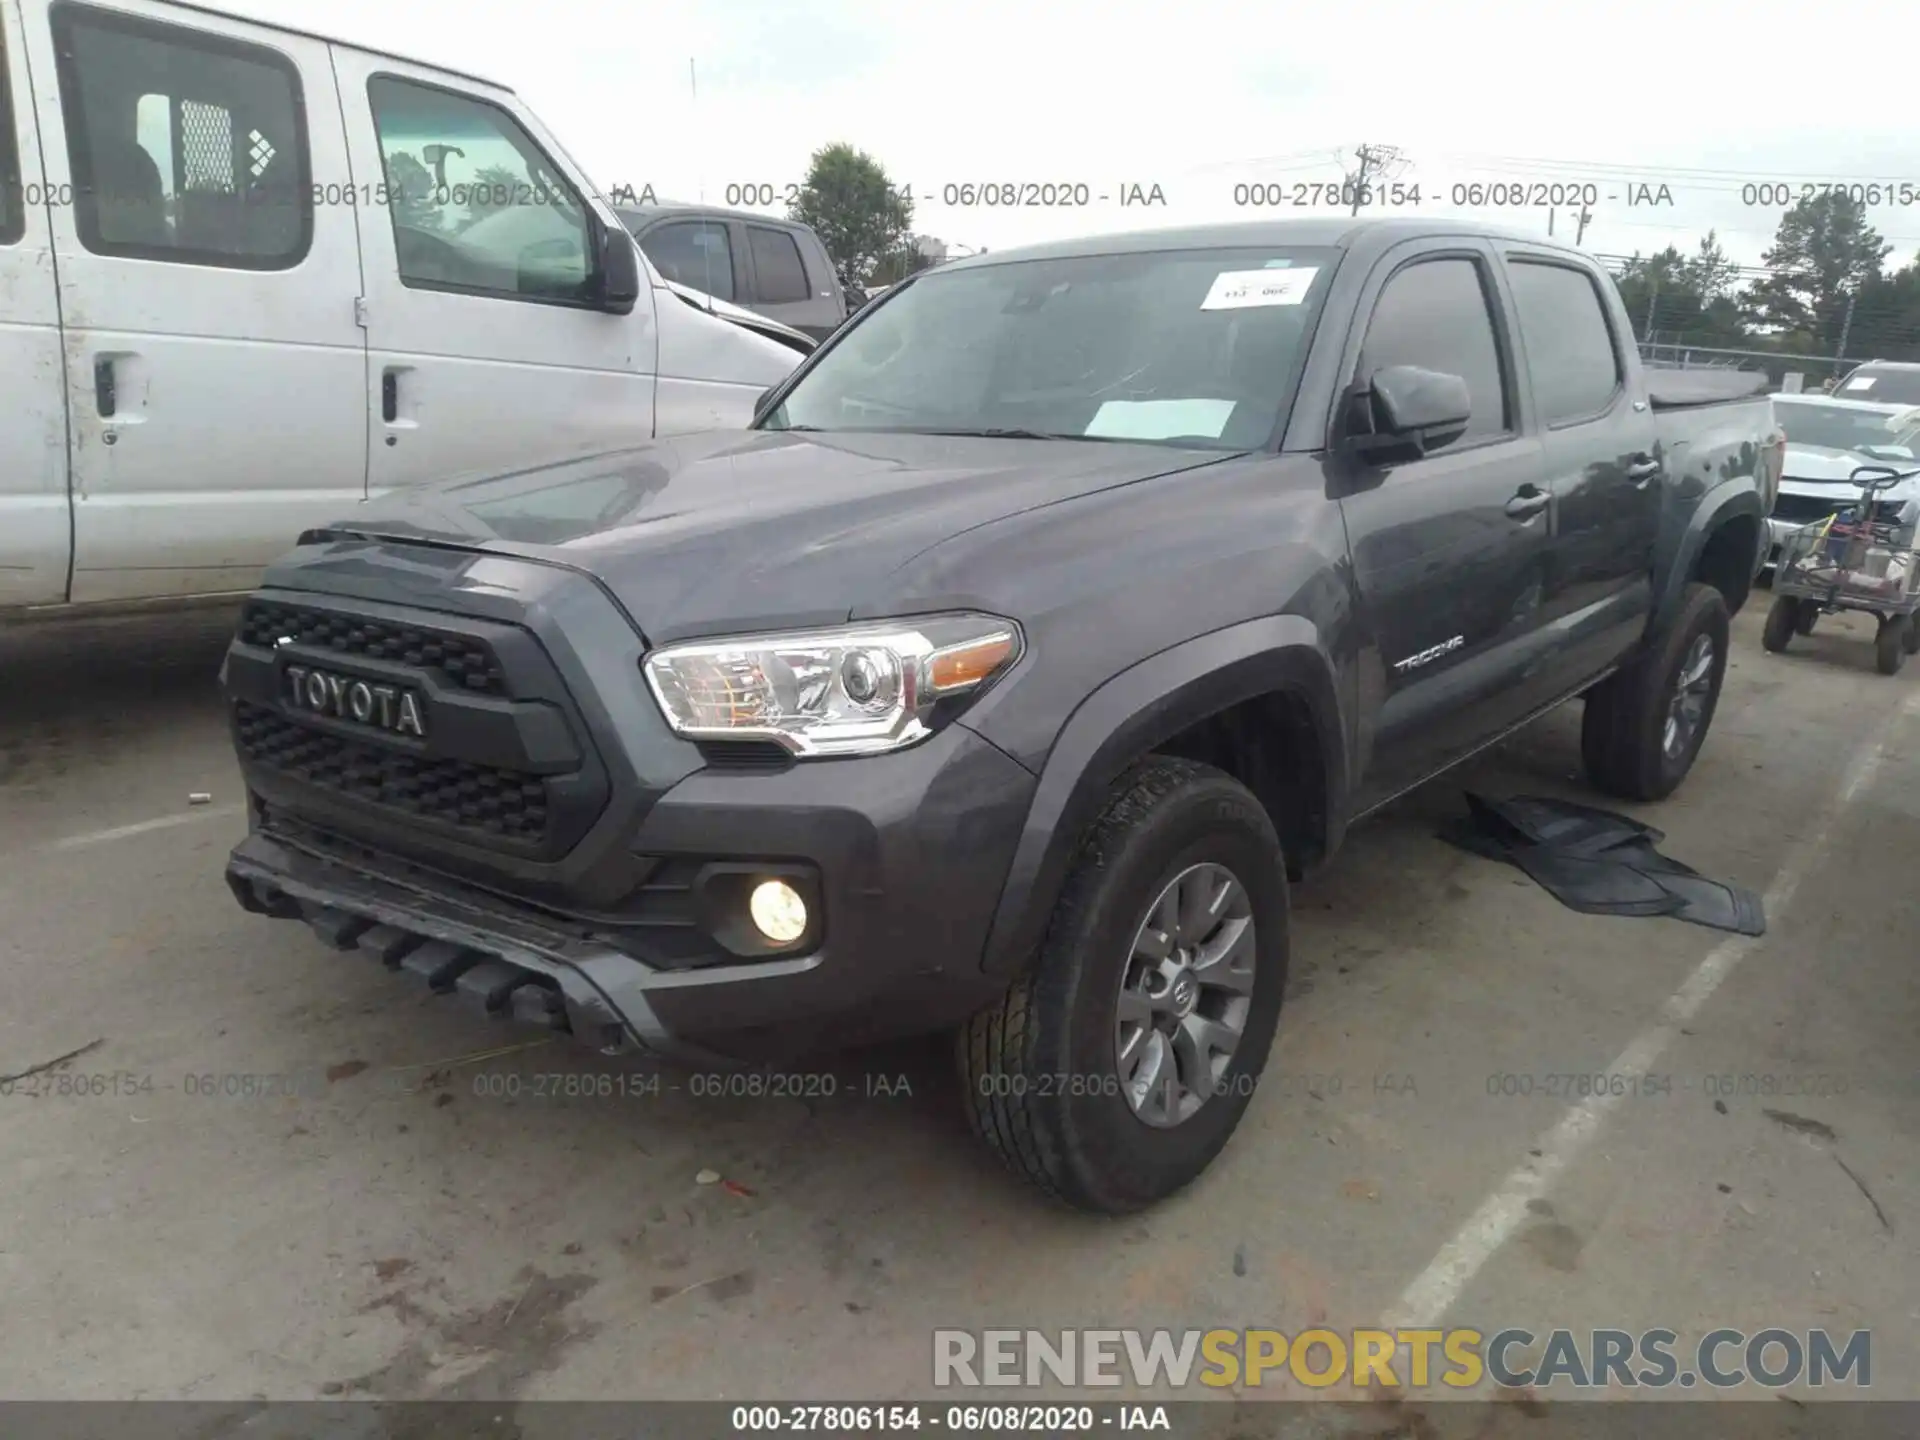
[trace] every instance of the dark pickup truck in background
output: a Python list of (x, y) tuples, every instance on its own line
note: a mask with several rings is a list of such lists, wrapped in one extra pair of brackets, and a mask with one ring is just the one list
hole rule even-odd
[(566, 1030), (595, 1048), (758, 1063), (887, 1035), (952, 1030), (976, 1129), (1022, 1176), (1079, 1207), (1118, 1212), (1152, 1203), (1196, 1177), (1229, 1140), (1273, 1043), (1288, 963), (1288, 881), (1332, 856), (1351, 822), (1568, 698), (1584, 697), (1582, 752), (1593, 781), (1610, 794), (1651, 801), (1681, 782), (1709, 729), (1728, 657), (1728, 626), (1758, 572), (1782, 447), (1761, 376), (1643, 371), (1612, 283), (1582, 252), (1454, 222), (1320, 220), (1123, 235), (963, 260), (914, 277), (874, 303), (765, 398), (755, 426), (369, 504), (301, 541), (251, 599), (223, 670), (252, 817), (227, 878), (248, 910), (293, 919), (488, 1011)]

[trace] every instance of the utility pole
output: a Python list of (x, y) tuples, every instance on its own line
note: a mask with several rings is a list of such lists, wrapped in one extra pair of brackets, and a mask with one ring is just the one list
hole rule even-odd
[(1402, 165), (1405, 159), (1397, 147), (1380, 145), (1360, 144), (1354, 151), (1359, 168), (1347, 175), (1345, 183), (1351, 185), (1353, 197), (1351, 214), (1358, 216), (1369, 184), (1387, 175), (1390, 168)]
[[(689, 56), (690, 103), (697, 116), (697, 80), (695, 66), (695, 57)], [(698, 199), (704, 204), (704, 164), (699, 164)], [(697, 160), (704, 161), (704, 146)], [(694, 126), (697, 130), (697, 118)]]
[(1552, 207), (1548, 207), (1548, 232), (1550, 239), (1554, 234), (1555, 218), (1557, 211)]
[(1585, 230), (1592, 219), (1592, 213), (1584, 203), (1578, 217), (1578, 226), (1575, 243), (1578, 247), (1583, 240)]
[(1858, 292), (1857, 287), (1848, 294), (1845, 314), (1836, 354), (1836, 376), (1838, 373), (1838, 362), (1843, 361), (1853, 321), (1855, 304)]

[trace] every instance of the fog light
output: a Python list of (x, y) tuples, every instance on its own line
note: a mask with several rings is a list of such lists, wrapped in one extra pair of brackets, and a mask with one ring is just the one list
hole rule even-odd
[(808, 912), (803, 898), (793, 887), (781, 880), (766, 880), (755, 886), (750, 897), (749, 910), (754, 923), (763, 935), (776, 944), (785, 945), (795, 942), (805, 933), (808, 922)]

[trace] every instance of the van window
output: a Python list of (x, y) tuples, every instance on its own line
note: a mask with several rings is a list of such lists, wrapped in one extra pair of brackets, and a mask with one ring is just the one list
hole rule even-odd
[(75, 185), (75, 224), (81, 243), (93, 253), (254, 270), (288, 269), (305, 258), (313, 225), (301, 78), (291, 59), (269, 48), (196, 30), (63, 3), (51, 11), (69, 159)]
[(472, 96), (381, 75), (369, 80), (369, 95), (385, 166), (386, 204), (394, 233), (400, 279), (408, 286), (535, 302), (588, 303), (593, 299), (598, 265), (591, 255), (588, 210), (581, 196), (509, 111)]
[(4, 33), (0, 33), (0, 245), (12, 245), (24, 235), (24, 213), (22, 207), (22, 189), (8, 72), (8, 59), (5, 46)]
[(764, 226), (748, 225), (749, 243), (756, 270), (758, 299), (763, 303), (783, 303), (809, 300), (811, 292), (798, 247), (790, 233)]
[(727, 225), (717, 222), (692, 220), (668, 222), (648, 230), (641, 243), (646, 255), (667, 278), (729, 303), (736, 299), (733, 259)]

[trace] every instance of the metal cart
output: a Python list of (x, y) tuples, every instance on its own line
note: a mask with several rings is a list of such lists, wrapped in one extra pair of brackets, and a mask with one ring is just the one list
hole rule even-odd
[(1819, 616), (1855, 610), (1873, 614), (1880, 620), (1875, 644), (1877, 667), (1883, 675), (1897, 673), (1909, 655), (1920, 652), (1920, 555), (1915, 553), (1916, 521), (1920, 521), (1920, 502), (1893, 503), (1879, 498), (1885, 491), (1919, 473), (1884, 466), (1862, 466), (1849, 478), (1860, 490), (1859, 500), (1833, 515), (1789, 533), (1782, 543), (1773, 584), (1774, 600), (1764, 626), (1763, 645), (1769, 652), (1785, 651), (1793, 635), (1811, 634)]

